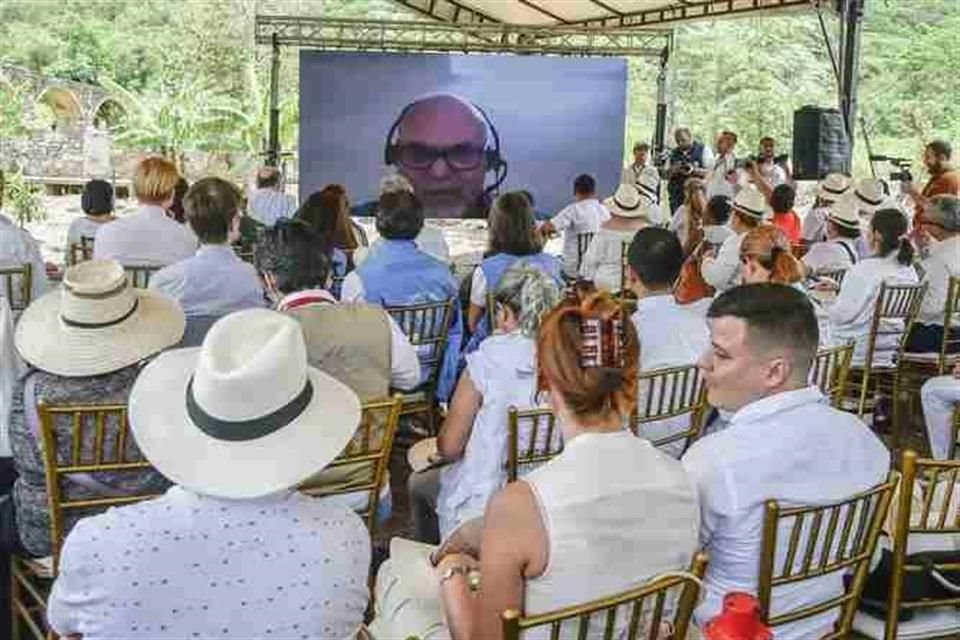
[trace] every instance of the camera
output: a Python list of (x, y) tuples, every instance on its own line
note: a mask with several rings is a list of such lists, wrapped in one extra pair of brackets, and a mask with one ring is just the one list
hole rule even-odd
[(908, 182), (912, 182), (913, 178), (910, 169), (911, 163), (909, 159), (905, 158), (882, 155), (869, 155), (869, 162), (886, 162), (895, 167), (899, 171), (892, 171), (889, 175), (889, 180), (893, 181)]

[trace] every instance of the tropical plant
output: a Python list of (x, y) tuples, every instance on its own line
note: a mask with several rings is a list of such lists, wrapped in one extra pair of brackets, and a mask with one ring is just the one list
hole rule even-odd
[(4, 191), (2, 201), (8, 205), (8, 210), (12, 210), (14, 217), (21, 226), (46, 219), (46, 212), (42, 205), (43, 188), (36, 184), (28, 183), (24, 178), (21, 170), (9, 172), (5, 173), (2, 185)]

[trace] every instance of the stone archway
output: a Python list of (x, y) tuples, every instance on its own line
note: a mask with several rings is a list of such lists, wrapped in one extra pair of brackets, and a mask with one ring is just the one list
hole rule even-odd
[(97, 129), (112, 131), (124, 122), (127, 116), (127, 112), (123, 105), (114, 99), (109, 97), (102, 100), (93, 111), (92, 124)]
[(51, 86), (43, 91), (35, 101), (49, 110), (53, 118), (52, 129), (57, 129), (75, 127), (82, 125), (84, 121), (84, 112), (80, 101), (75, 93), (68, 88), (57, 86)]

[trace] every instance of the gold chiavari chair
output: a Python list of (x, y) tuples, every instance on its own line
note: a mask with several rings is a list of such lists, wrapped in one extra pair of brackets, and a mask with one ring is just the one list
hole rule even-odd
[(68, 262), (70, 266), (78, 264), (92, 259), (93, 253), (94, 238), (89, 236), (81, 236), (80, 242), (70, 243), (68, 254)]
[(441, 301), (403, 306), (384, 307), (417, 350), (421, 366), (426, 373), (426, 379), (417, 389), (405, 394), (401, 416), (423, 414), (427, 417), (427, 427), (430, 434), (436, 434), (436, 390), (441, 369), (443, 364), (456, 298)]
[(360, 513), (366, 518), (368, 529), (372, 537), (377, 529), (380, 497), (386, 483), (390, 458), (403, 400), (402, 395), (397, 394), (390, 398), (363, 403), (360, 422), (356, 434), (341, 454), (319, 474), (301, 485), (298, 489), (303, 493), (314, 496), (331, 496), (367, 492), (367, 505)]
[[(158, 493), (134, 493), (122, 495), (90, 496), (88, 490), (82, 498), (69, 498), (64, 490), (64, 483), (79, 476), (96, 476), (103, 473), (125, 473), (140, 474), (153, 468), (140, 453), (130, 432), (126, 405), (48, 405), (41, 402), (38, 407), (50, 518), (52, 555), (50, 559), (34, 560), (13, 556), (11, 566), (12, 580), (11, 599), (13, 618), (13, 637), (18, 639), (22, 628), (26, 628), (33, 637), (39, 639), (54, 637), (46, 622), (46, 601), (50, 585), (56, 576), (61, 548), (66, 534), (66, 515), (89, 516), (109, 508), (156, 497)], [(68, 418), (72, 426), (69, 432), (56, 426), (60, 416)]]
[[(860, 596), (869, 571), (870, 559), (874, 551), (896, 484), (892, 475), (885, 483), (842, 501), (818, 506), (783, 507), (775, 500), (766, 501), (758, 578), (758, 596), (762, 620), (776, 632), (777, 626), (817, 616), (836, 608), (840, 609), (833, 633), (825, 635), (824, 639), (844, 639), (849, 637)], [(823, 602), (771, 615), (777, 587), (848, 571), (853, 571), (853, 579), (846, 592)], [(785, 552), (781, 553), (783, 542), (787, 542)]]
[[(868, 337), (866, 355), (862, 366), (851, 366), (849, 379), (853, 382), (851, 390), (856, 392), (855, 402), (856, 414), (862, 418), (874, 405), (874, 399), (879, 392), (888, 393), (893, 400), (893, 414), (892, 425), (894, 450), (898, 449), (900, 440), (899, 397), (900, 372), (902, 365), (906, 340), (918, 312), (927, 287), (926, 283), (914, 285), (892, 285), (882, 282), (877, 299)], [(881, 343), (885, 344), (882, 350), (894, 351), (894, 363), (889, 367), (877, 366), (876, 362)], [(893, 349), (885, 345), (893, 343), (897, 345)]]
[(846, 275), (847, 269), (830, 269), (826, 270), (817, 271), (816, 276), (830, 279), (839, 287), (842, 283)]
[(951, 459), (956, 459), (960, 458), (960, 405), (957, 405), (954, 410), (952, 425), (951, 446), (948, 458)]
[(577, 258), (576, 267), (577, 275), (579, 275), (580, 269), (584, 256), (588, 249), (595, 235), (595, 232), (581, 232), (577, 234)]
[(830, 399), (831, 406), (839, 408), (845, 395), (846, 386), (855, 345), (852, 341), (843, 345), (821, 349), (816, 354), (809, 376), (810, 383), (815, 384), (826, 397)]
[[(630, 428), (635, 434), (645, 437), (649, 435), (652, 444), (667, 453), (679, 457), (700, 435), (706, 407), (706, 392), (703, 377), (698, 366), (693, 365), (659, 369), (641, 373), (638, 380), (639, 394), (637, 410), (631, 417)], [(672, 433), (657, 436), (653, 431), (664, 430)], [(686, 416), (685, 424), (674, 419)], [(646, 429), (652, 432), (645, 435)]]
[[(908, 548), (911, 537), (931, 539), (960, 535), (960, 460), (939, 461), (919, 458), (916, 452), (908, 449), (902, 454), (900, 483), (894, 507), (892, 545), (893, 565), (890, 584), (886, 623), (883, 627), (865, 615), (857, 617), (856, 630), (869, 637), (893, 640), (898, 637), (921, 638), (960, 638), (960, 593), (953, 597), (903, 602), (904, 581), (907, 574), (925, 573), (931, 569), (938, 571), (960, 571), (960, 563), (933, 562), (931, 567), (927, 567), (909, 559)], [(908, 622), (898, 621), (901, 610), (915, 611), (914, 618)]]
[(619, 293), (621, 297), (629, 290), (629, 249), (631, 242), (623, 242), (621, 248), (620, 275), (620, 284)]
[(952, 326), (960, 320), (960, 277), (951, 277), (948, 282), (948, 288), (944, 311), (944, 331), (939, 350), (935, 352), (925, 353), (905, 352), (902, 357), (903, 363), (901, 374), (903, 391), (916, 394), (927, 378), (946, 374), (960, 359), (960, 326)]
[[(642, 638), (653, 640), (663, 637), (661, 623), (666, 622), (668, 602), (675, 599), (675, 612), (673, 617), (671, 638), (686, 639), (691, 617), (697, 602), (708, 560), (706, 553), (700, 552), (693, 559), (688, 573), (676, 573), (653, 578), (644, 586), (581, 604), (528, 617), (516, 610), (506, 610), (501, 617), (504, 640), (518, 640), (530, 629), (549, 626), (550, 638), (587, 638), (591, 630), (591, 618), (598, 621), (602, 618), (602, 626), (596, 625), (595, 633), (602, 631), (604, 640), (620, 639), (635, 640)], [(621, 625), (616, 623), (622, 611)], [(572, 627), (577, 624), (575, 635)]]
[(18, 314), (28, 307), (32, 300), (33, 264), (25, 263), (21, 265), (0, 267), (0, 278), (3, 284), (3, 293), (6, 297), (13, 312)]
[(155, 273), (164, 267), (162, 265), (124, 265), (123, 268), (126, 273), (128, 282), (131, 287), (144, 289), (148, 288), (150, 280)]
[[(554, 415), (549, 408), (538, 408), (521, 410), (511, 406), (508, 410), (508, 445), (507, 468), (508, 483), (516, 481), (521, 469), (526, 472), (551, 459), (562, 452), (564, 445), (561, 431)], [(521, 447), (521, 435), (525, 443)]]

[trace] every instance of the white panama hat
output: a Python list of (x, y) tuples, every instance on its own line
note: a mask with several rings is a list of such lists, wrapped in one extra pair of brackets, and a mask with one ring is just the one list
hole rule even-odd
[(213, 324), (201, 347), (167, 351), (146, 366), (134, 384), (129, 400), (130, 423), (141, 451), (159, 471), (181, 486), (205, 495), (237, 499), (255, 498), (291, 488), (318, 472), (338, 456), (351, 439), (360, 421), (360, 400), (346, 385), (308, 365), (301, 326), (291, 317), (266, 309), (250, 309), (229, 314)]
[(860, 229), (860, 217), (858, 211), (858, 202), (855, 196), (849, 193), (845, 196), (840, 198), (832, 203), (827, 211), (827, 219), (840, 226), (852, 229)]
[(887, 196), (883, 184), (880, 180), (873, 178), (866, 178), (858, 181), (854, 186), (851, 192), (856, 199), (857, 207), (861, 212), (872, 214), (881, 207), (887, 199)]
[(122, 369), (177, 343), (182, 337), (185, 327), (184, 313), (176, 301), (156, 292), (131, 288), (121, 264), (111, 260), (91, 260), (66, 269), (60, 288), (37, 299), (22, 314), (15, 331), (15, 344), (23, 358), (38, 369), (66, 377), (81, 377), (105, 374)]
[(833, 202), (837, 201), (845, 194), (849, 191), (851, 184), (850, 179), (846, 176), (840, 173), (829, 173), (818, 183), (817, 194), (819, 198)]
[(614, 195), (604, 200), (604, 204), (612, 215), (625, 218), (649, 218), (649, 203), (646, 198), (642, 198), (638, 190), (634, 185), (628, 184), (619, 184)]
[(756, 219), (762, 220), (770, 215), (771, 210), (764, 195), (756, 189), (752, 187), (743, 187), (736, 195), (732, 203), (733, 210)]

